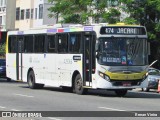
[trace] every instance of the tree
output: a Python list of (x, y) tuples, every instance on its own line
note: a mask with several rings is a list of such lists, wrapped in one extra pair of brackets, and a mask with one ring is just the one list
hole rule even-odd
[(5, 56), (6, 44), (0, 44), (0, 58), (4, 58)]
[(118, 1), (116, 0), (94, 0), (93, 5), (92, 3), (94, 10), (93, 8), (93, 13), (94, 13), (92, 17), (93, 20), (94, 18), (96, 23), (104, 22), (112, 24), (120, 21), (120, 14), (119, 9), (116, 8), (117, 4), (118, 6)]
[(110, 8), (109, 11), (110, 12), (104, 12), (102, 15), (103, 20), (104, 18), (104, 22), (106, 22), (112, 24), (119, 22), (120, 22), (120, 14), (122, 13), (118, 12), (120, 11), (114, 8)]
[(146, 26), (148, 32), (149, 38), (149, 40), (160, 40), (160, 37), (158, 37), (160, 30), (160, 1), (158, 0), (120, 0), (120, 1), (122, 4), (121, 9), (131, 15), (123, 21), (127, 22), (132, 21), (132, 24), (138, 24)]
[[(120, 21), (120, 11), (115, 8), (115, 4), (119, 4), (116, 1), (118, 0), (47, 0), (52, 3), (53, 3), (53, 6), (48, 9), (51, 13), (50, 12), (49, 17), (55, 17), (57, 18), (57, 22), (59, 21), (58, 18), (62, 18), (61, 22), (64, 23), (77, 23), (86, 24), (90, 23), (90, 19), (88, 18), (92, 18), (96, 23), (103, 22), (114, 23), (118, 21)], [(107, 10), (105, 9), (108, 8)]]
[(82, 23), (86, 22), (87, 18), (89, 17), (91, 13), (89, 12), (87, 7), (91, 5), (92, 4), (92, 0), (47, 0), (52, 3), (53, 3), (53, 6), (48, 9), (48, 10), (52, 13), (48, 15), (51, 17), (54, 17), (63, 18), (61, 22), (66, 23)]

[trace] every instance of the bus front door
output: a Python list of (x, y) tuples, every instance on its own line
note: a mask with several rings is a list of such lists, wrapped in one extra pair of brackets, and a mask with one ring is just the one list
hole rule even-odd
[(22, 75), (23, 71), (22, 73), (23, 69), (23, 64), (22, 59), (23, 61), (22, 57), (23, 47), (24, 42), (23, 37), (17, 37), (17, 47), (16, 60), (16, 66), (17, 80), (22, 80), (22, 76), (23, 77)]
[(91, 87), (92, 79), (92, 74), (96, 73), (95, 72), (95, 43), (96, 41), (94, 32), (86, 32), (84, 33), (84, 37), (83, 52), (84, 50), (83, 55), (83, 85), (87, 87)]

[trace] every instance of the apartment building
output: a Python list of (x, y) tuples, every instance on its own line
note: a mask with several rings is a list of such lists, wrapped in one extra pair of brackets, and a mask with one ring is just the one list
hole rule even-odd
[(14, 30), (15, 28), (15, 19), (16, 5), (16, 0), (6, 0), (6, 22), (5, 27), (6, 25), (6, 31), (10, 30)]
[(0, 31), (7, 31), (13, 29), (15, 29), (15, 10), (16, 0), (0, 0)]
[[(49, 18), (48, 15), (49, 13), (48, 8), (52, 6), (54, 4), (49, 3), (48, 0), (0, 0), (0, 30), (2, 31), (15, 30), (13, 29), (23, 30), (38, 27), (44, 25), (56, 24), (56, 18)], [(111, 6), (118, 6), (118, 0), (109, 0), (106, 7), (107, 7), (106, 10), (107, 12), (107, 8)], [(120, 19), (123, 20), (127, 15), (127, 14), (122, 12), (121, 15)], [(88, 23), (93, 23), (96, 21), (91, 18), (90, 17)], [(95, 0), (96, 3), (99, 0)], [(96, 10), (93, 12), (97, 12)], [(61, 20), (60, 17), (59, 20)]]
[(52, 18), (50, 18), (48, 17), (49, 11), (47, 9), (51, 6), (53, 5), (49, 3), (48, 4), (48, 0), (16, 0), (16, 15), (15, 28), (20, 30), (24, 30), (40, 26), (45, 25), (51, 24), (55, 24), (56, 22), (56, 20)]
[(0, 0), (0, 29), (1, 31), (5, 31), (6, 29), (6, 25), (5, 27), (6, 23), (6, 0)]

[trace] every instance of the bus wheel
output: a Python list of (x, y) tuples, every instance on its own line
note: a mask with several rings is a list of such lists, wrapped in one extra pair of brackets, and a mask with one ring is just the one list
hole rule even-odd
[(28, 75), (27, 80), (28, 84), (31, 89), (43, 88), (44, 85), (43, 84), (39, 84), (35, 83), (35, 75), (33, 71), (30, 71)]
[(116, 95), (120, 97), (122, 97), (126, 95), (127, 94), (127, 90), (115, 90)]
[(7, 78), (7, 82), (11, 82), (11, 79), (9, 78)]
[(83, 82), (81, 77), (79, 73), (75, 78), (74, 86), (74, 90), (73, 90), (75, 93), (80, 95), (85, 94), (87, 93), (87, 89), (83, 88)]

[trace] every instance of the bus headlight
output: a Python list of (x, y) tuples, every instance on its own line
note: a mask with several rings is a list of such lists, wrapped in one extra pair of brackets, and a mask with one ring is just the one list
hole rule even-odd
[(99, 71), (99, 76), (108, 81), (110, 81), (109, 75), (108, 77), (106, 74), (105, 74)]

